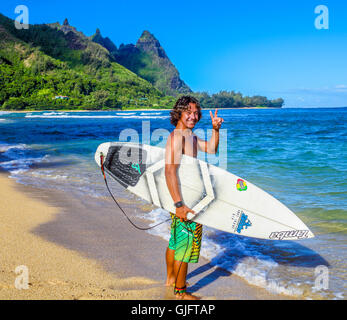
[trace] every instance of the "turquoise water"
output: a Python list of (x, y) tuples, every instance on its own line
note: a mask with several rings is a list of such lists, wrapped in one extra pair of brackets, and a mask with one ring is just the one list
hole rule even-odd
[[(267, 109), (220, 110), (218, 114), (225, 119), (221, 134), (220, 153), (210, 161), (250, 181), (271, 194), (291, 209), (310, 227), (317, 237), (301, 241), (270, 241), (246, 238), (206, 228), (202, 253), (214, 263), (239, 275), (249, 282), (275, 292), (281, 292), (313, 299), (344, 299), (346, 295), (347, 183), (347, 108), (334, 109)], [(163, 146), (167, 135), (173, 128), (170, 124), (168, 111), (141, 111), (115, 112), (56, 112), (0, 113), (0, 166), (11, 172), (11, 177), (22, 183), (35, 186), (63, 190), (77, 196), (87, 194), (97, 198), (108, 196), (100, 172), (94, 161), (94, 153), (99, 143), (117, 140), (128, 135), (140, 142)], [(329, 272), (329, 289), (314, 288), (316, 266), (327, 265)], [(196, 128), (196, 133), (203, 138), (211, 133), (206, 129), (211, 127), (208, 111), (203, 111), (203, 117)], [(165, 238), (169, 235), (165, 225), (151, 232)], [(157, 221), (162, 212), (154, 210), (145, 216)], [(115, 192), (119, 186), (113, 185)]]

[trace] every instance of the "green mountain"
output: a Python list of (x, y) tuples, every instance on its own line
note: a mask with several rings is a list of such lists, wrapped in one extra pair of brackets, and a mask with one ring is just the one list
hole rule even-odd
[(118, 63), (112, 53), (112, 46), (106, 49), (110, 41), (101, 45), (93, 41), (70, 25), (66, 18), (62, 26), (60, 23), (29, 25), (29, 29), (16, 29), (13, 21), (0, 13), (0, 104), (2, 109), (29, 109), (66, 108), (95, 109), (145, 107), (157, 108), (162, 107), (172, 107), (173, 98), (165, 95), (150, 83)]
[(135, 45), (131, 44), (116, 46), (108, 37), (104, 38), (98, 28), (93, 36), (88, 37), (69, 24), (67, 19), (62, 23), (40, 24), (30, 25), (28, 29), (17, 30), (12, 19), (0, 14), (0, 108), (6, 110), (41, 109), (87, 109), (94, 110), (120, 108), (124, 109), (135, 108), (172, 108), (177, 95), (190, 94), (198, 98), (202, 107), (211, 108), (269, 107), (280, 108), (284, 102), (281, 98), (270, 100), (262, 96), (249, 97), (233, 91), (222, 91), (211, 95), (206, 92), (194, 92), (181, 80), (178, 72), (167, 56), (157, 39), (145, 30)]
[(91, 37), (92, 41), (99, 43), (107, 49), (114, 57), (117, 62), (153, 84), (154, 86), (165, 94), (175, 96), (179, 94), (187, 94), (193, 92), (184, 82), (180, 77), (179, 72), (170, 60), (157, 39), (149, 31), (144, 31), (136, 44), (126, 44), (128, 45), (121, 44), (118, 49), (109, 38), (103, 38), (100, 33), (99, 29), (97, 29), (96, 33)]

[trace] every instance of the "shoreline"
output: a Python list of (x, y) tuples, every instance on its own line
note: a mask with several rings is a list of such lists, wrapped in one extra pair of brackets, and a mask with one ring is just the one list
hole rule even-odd
[[(2, 223), (0, 227), (0, 232), (6, 240), (0, 250), (2, 259), (1, 269), (2, 273), (0, 284), (0, 299), (90, 299), (167, 300), (174, 299), (172, 288), (165, 288), (164, 283), (166, 275), (164, 253), (168, 243), (160, 238), (142, 231), (134, 230), (109, 199), (98, 201), (93, 198), (76, 199), (63, 192), (36, 188), (17, 183), (8, 177), (8, 172), (0, 172), (0, 191), (3, 196), (0, 203)], [(200, 258), (199, 264), (190, 264), (187, 278), (195, 294), (205, 299), (296, 299), (288, 296), (270, 293), (264, 289), (249, 284), (243, 279), (224, 270), (210, 265), (208, 260)], [(29, 289), (17, 290), (14, 285), (16, 275), (14, 271), (18, 265), (27, 265), (29, 272)], [(143, 220), (136, 218), (136, 209), (131, 202), (120, 199), (137, 223), (144, 224)], [(22, 205), (18, 211), (18, 203)]]

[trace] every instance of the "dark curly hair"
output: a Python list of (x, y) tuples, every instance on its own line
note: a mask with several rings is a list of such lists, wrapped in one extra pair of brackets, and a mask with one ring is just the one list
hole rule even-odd
[(189, 103), (194, 103), (198, 109), (198, 121), (200, 120), (202, 115), (201, 111), (201, 107), (199, 101), (195, 98), (191, 96), (181, 96), (176, 102), (174, 106), (172, 112), (171, 110), (170, 115), (171, 117), (170, 122), (176, 127), (179, 120), (183, 111), (187, 111), (189, 108)]

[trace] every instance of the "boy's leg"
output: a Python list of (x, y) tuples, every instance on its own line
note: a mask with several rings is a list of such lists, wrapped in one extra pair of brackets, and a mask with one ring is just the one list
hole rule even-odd
[(188, 264), (189, 263), (176, 260), (174, 262), (174, 270), (176, 277), (177, 280), (175, 284), (175, 292), (178, 288), (182, 289), (182, 291), (176, 293), (176, 298), (182, 299), (185, 300), (199, 300), (200, 298), (191, 294), (186, 292), (186, 279), (188, 268)]
[(175, 250), (171, 249), (168, 247), (166, 250), (166, 258), (167, 272), (167, 276), (166, 285), (169, 286), (173, 285), (175, 282), (174, 262), (175, 261), (174, 258)]
[[(185, 292), (186, 284), (186, 279), (188, 267), (188, 263), (180, 260), (192, 260), (193, 262), (197, 262), (199, 250), (196, 255), (196, 250), (193, 241), (194, 236), (193, 231), (195, 229), (195, 224), (190, 227), (185, 223), (180, 223), (179, 219), (172, 213), (170, 213), (172, 219), (171, 230), (171, 235), (168, 248), (166, 250), (167, 278), (166, 285), (170, 285), (175, 284), (175, 292), (177, 288), (182, 288), (176, 296), (177, 298), (186, 299), (198, 299), (198, 298)], [(194, 259), (190, 259), (193, 252), (195, 256)]]
[(175, 260), (174, 263), (174, 273), (177, 278), (177, 280), (175, 286), (179, 288), (183, 288), (186, 284), (186, 279), (188, 267), (188, 263), (180, 261)]

